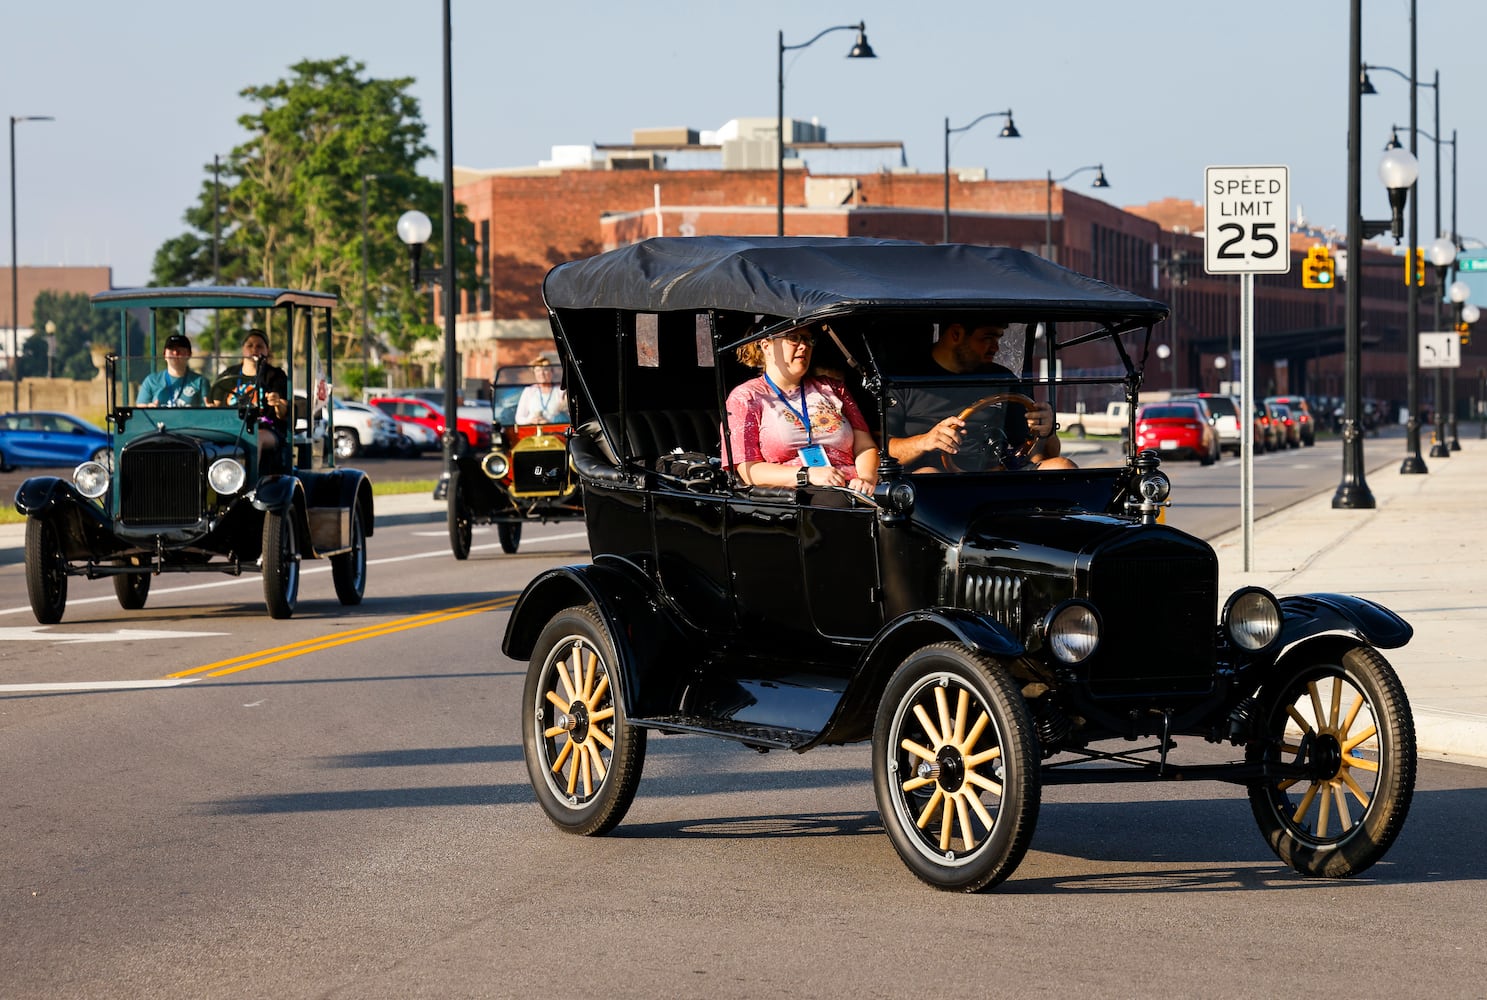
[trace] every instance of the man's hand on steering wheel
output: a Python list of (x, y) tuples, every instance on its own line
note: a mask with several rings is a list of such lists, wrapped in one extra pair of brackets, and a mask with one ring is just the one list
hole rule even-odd
[[(967, 465), (976, 464), (969, 461), (972, 456), (980, 457), (980, 469), (997, 468), (1012, 459), (1020, 460), (1026, 457), (1041, 439), (1052, 433), (1054, 420), (1051, 408), (1045, 403), (1039, 403), (1020, 393), (1002, 392), (984, 397), (960, 412), (957, 416), (943, 421), (937, 428), (953, 420), (959, 420), (963, 429), (968, 420), (977, 413), (994, 405), (1012, 402), (1021, 405), (1027, 413), (1029, 437), (1015, 447), (1010, 447), (1005, 457), (987, 455), (989, 442), (978, 447), (967, 449)], [(951, 457), (959, 451), (942, 450), (941, 461), (945, 469), (950, 472), (977, 471), (974, 469), (964, 469)]]

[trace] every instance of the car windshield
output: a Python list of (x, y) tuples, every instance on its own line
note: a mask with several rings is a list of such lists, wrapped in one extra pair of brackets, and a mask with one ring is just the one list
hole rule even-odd
[[(164, 408), (232, 405), (241, 396), (252, 393), (256, 377), (243, 372), (242, 354), (210, 355), (175, 355), (135, 355), (118, 357), (115, 369), (115, 389), (120, 405), (148, 408)], [(268, 364), (276, 368), (280, 367), (270, 355)]]
[(1138, 416), (1138, 420), (1163, 419), (1181, 419), (1194, 420), (1198, 419), (1198, 412), (1196, 407), (1175, 405), (1153, 405), (1142, 408)]
[(567, 424), (568, 420), (566, 397), (561, 387), (564, 383), (564, 369), (559, 363), (546, 363), (529, 365), (505, 366), (498, 369), (492, 382), (493, 396), (491, 410), (496, 422), (506, 426), (514, 426), (524, 421), (518, 419), (519, 409), (527, 417), (529, 412), (539, 414), (540, 420), (527, 422), (538, 422), (544, 424)]

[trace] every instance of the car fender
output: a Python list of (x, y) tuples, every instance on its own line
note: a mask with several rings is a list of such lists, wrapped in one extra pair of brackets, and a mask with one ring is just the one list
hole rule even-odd
[(304, 495), (303, 504), (308, 507), (325, 507), (346, 510), (355, 509), (360, 512), (365, 536), (370, 537), (373, 533), (374, 521), (374, 499), (370, 481), (364, 471), (354, 468), (339, 468), (317, 472), (300, 471), (297, 476)]
[(1404, 619), (1386, 607), (1364, 598), (1337, 593), (1310, 593), (1280, 598), (1283, 620), (1275, 663), (1279, 666), (1303, 656), (1310, 656), (1320, 643), (1332, 648), (1340, 642), (1346, 647), (1365, 644), (1384, 649), (1398, 648), (1408, 643), (1413, 635), (1413, 628)]
[(529, 582), (513, 607), (502, 642), (502, 652), (512, 660), (529, 661), (542, 630), (555, 615), (568, 608), (592, 604), (605, 625), (616, 648), (626, 715), (633, 719), (665, 713), (677, 680), (668, 678), (673, 666), (683, 655), (683, 630), (657, 599), (651, 586), (639, 569), (616, 559), (602, 564), (559, 566), (544, 572)]
[(820, 735), (808, 745), (852, 742), (870, 737), (880, 695), (894, 671), (914, 650), (940, 642), (957, 642), (975, 651), (999, 660), (1012, 660), (1025, 654), (1025, 647), (1022, 641), (1000, 622), (964, 609), (937, 607), (910, 612), (886, 624), (866, 649), (834, 715)]
[(301, 551), (308, 545), (309, 533), (306, 496), (303, 485), (297, 477), (292, 475), (271, 475), (260, 478), (249, 500), (254, 508), (264, 513), (287, 514), (295, 528)]
[(100, 505), (83, 496), (69, 480), (52, 476), (40, 476), (25, 479), (17, 490), (14, 503), (17, 511), (31, 518), (51, 521), (56, 529), (64, 556), (70, 559), (88, 558), (96, 551), (111, 551), (111, 524)]

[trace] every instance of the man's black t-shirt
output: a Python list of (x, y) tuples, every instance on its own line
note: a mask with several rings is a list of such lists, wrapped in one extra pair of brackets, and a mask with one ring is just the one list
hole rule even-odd
[(276, 393), (287, 401), (289, 397), (287, 372), (265, 361), (261, 366), (261, 381), (258, 375), (248, 375), (243, 372), (241, 364), (230, 366), (222, 370), (213, 386), (213, 400), (230, 406), (249, 405), (263, 408), (265, 417), (269, 418), (274, 430), (283, 438), (287, 422), (277, 418), (276, 414), (267, 404), (266, 398), (259, 399), (258, 387), (262, 385), (264, 397), (269, 393)]
[[(923, 387), (895, 386), (892, 392), (893, 402), (887, 413), (888, 434), (892, 438), (912, 437), (925, 433), (947, 417), (958, 414), (982, 398), (1000, 392), (1026, 393), (1026, 389), (1010, 369), (994, 363), (965, 378), (974, 380), (974, 385)], [(1030, 436), (1024, 408), (1017, 403), (998, 403), (981, 410), (969, 419), (965, 438), (955, 462), (961, 468), (969, 471), (1000, 466), (1009, 450), (1009, 442), (1021, 443)], [(896, 373), (908, 376), (963, 377), (944, 368), (930, 358), (917, 370)], [(941, 468), (941, 455), (932, 451), (906, 469)]]

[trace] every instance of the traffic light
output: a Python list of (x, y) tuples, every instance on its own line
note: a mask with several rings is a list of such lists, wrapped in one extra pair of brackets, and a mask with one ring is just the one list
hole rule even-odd
[(1335, 281), (1335, 266), (1328, 247), (1318, 245), (1311, 247), (1302, 265), (1302, 275), (1303, 287), (1325, 289), (1334, 287)]
[(1417, 286), (1423, 287), (1425, 282), (1425, 266), (1423, 249), (1418, 247), (1411, 250), (1406, 248), (1405, 261), (1405, 271), (1404, 284), (1409, 285), (1413, 273), (1413, 280)]
[(1456, 329), (1460, 337), (1460, 345), (1464, 347), (1470, 345), (1470, 324), (1464, 321), (1458, 321), (1456, 324)]

